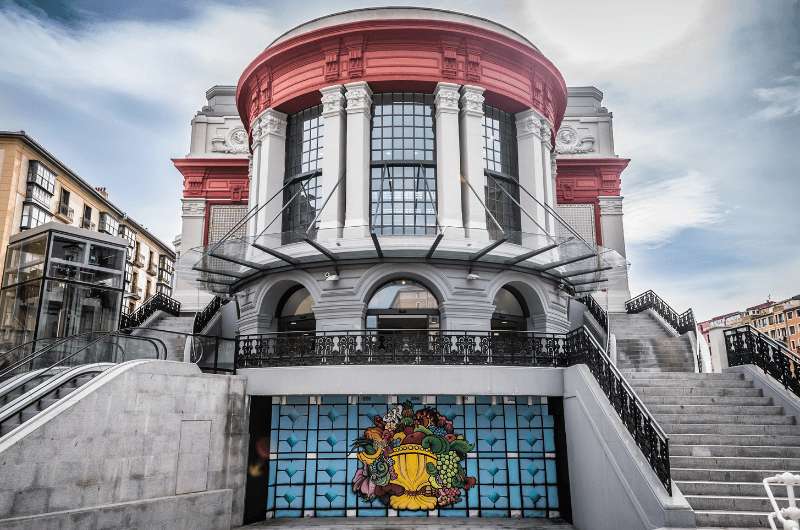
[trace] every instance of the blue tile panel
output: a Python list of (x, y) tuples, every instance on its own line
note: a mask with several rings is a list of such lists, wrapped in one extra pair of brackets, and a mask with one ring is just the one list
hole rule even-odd
[(389, 516), (389, 510), (379, 499), (367, 501), (352, 492), (351, 483), (359, 462), (349, 449), (366, 428), (373, 426), (373, 417), (386, 415), (388, 408), (409, 399), (416, 407), (431, 406), (453, 421), (455, 432), (463, 434), (475, 447), (464, 463), (468, 475), (477, 478), (477, 484), (466, 493), (458, 504), (436, 509), (434, 513), (414, 511), (398, 512), (396, 516), (483, 517), (558, 517), (559, 511), (553, 417), (549, 414), (547, 398), (538, 396), (495, 397), (481, 396), (324, 396), (319, 398), (299, 397), (273, 398), (267, 505), (267, 517)]

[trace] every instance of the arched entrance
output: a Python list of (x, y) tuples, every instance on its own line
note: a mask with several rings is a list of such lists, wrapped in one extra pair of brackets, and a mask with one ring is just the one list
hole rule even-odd
[(279, 332), (295, 331), (304, 332), (314, 331), (316, 327), (315, 317), (312, 308), (313, 300), (308, 290), (304, 287), (300, 285), (296, 285), (288, 290), (283, 296), (277, 307), (276, 315)]
[(437, 298), (423, 285), (415, 281), (407, 279), (397, 279), (383, 285), (373, 294), (368, 303), (366, 314), (366, 328), (370, 330), (438, 330), (440, 321), (439, 304)]
[(527, 331), (527, 322), (530, 315), (525, 302), (523, 298), (517, 290), (509, 286), (504, 286), (496, 294), (494, 300), (495, 310), (492, 316), (491, 323), (491, 331)]

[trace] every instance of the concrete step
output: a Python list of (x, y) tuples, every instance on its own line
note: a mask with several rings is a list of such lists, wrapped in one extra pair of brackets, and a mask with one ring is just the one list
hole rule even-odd
[[(654, 366), (636, 367), (637, 370), (641, 372), (652, 373), (692, 373), (694, 366), (685, 365), (683, 366), (664, 366), (654, 362)], [(631, 365), (624, 364), (618, 365), (625, 367)]]
[(659, 421), (659, 423), (664, 430), (670, 437), (675, 434), (705, 435), (709, 434), (730, 435), (787, 435), (796, 436), (800, 435), (800, 426), (796, 425), (758, 425), (707, 423), (709, 424), (676, 423), (672, 423), (665, 421)]
[(698, 381), (688, 380), (681, 380), (670, 378), (648, 377), (643, 377), (631, 382), (632, 385), (636, 387), (643, 386), (653, 387), (660, 386), (686, 388), (691, 388), (697, 386), (720, 388), (752, 388), (753, 382), (743, 379), (735, 380), (719, 379), (697, 380)]
[(718, 457), (741, 457), (800, 458), (800, 447), (776, 446), (778, 445), (766, 446), (726, 445), (684, 445), (674, 444), (671, 439), (670, 448), (670, 456)]
[(732, 529), (739, 530), (746, 527), (753, 528), (769, 528), (767, 520), (768, 513), (764, 512), (751, 512), (715, 511), (695, 510), (695, 516), (698, 527), (705, 526), (713, 527), (717, 530), (721, 527), (728, 527)]
[(740, 406), (768, 406), (773, 404), (772, 398), (759, 396), (751, 397), (746, 396), (742, 397), (738, 396), (654, 396), (648, 395), (641, 398), (648, 407), (659, 405), (671, 405), (675, 406), (686, 405), (690, 406), (693, 405)]
[[(756, 512), (768, 512), (772, 510), (769, 500), (764, 491), (764, 496), (727, 496), (705, 495), (686, 495), (686, 498), (692, 508), (696, 510), (733, 511)], [(776, 498), (779, 505), (787, 505), (789, 500)]]
[(640, 397), (649, 396), (685, 396), (689, 397), (700, 396), (726, 396), (749, 397), (758, 397), (763, 396), (761, 389), (752, 387), (736, 387), (732, 388), (699, 386), (695, 387), (677, 386), (648, 386), (648, 387), (632, 385)]
[(705, 414), (683, 413), (672, 414), (654, 413), (655, 420), (663, 424), (725, 424), (748, 425), (795, 425), (795, 420), (793, 416), (772, 415), (730, 414)]
[(766, 434), (752, 434), (748, 435), (736, 434), (670, 434), (670, 445), (730, 445), (759, 446), (786, 446), (795, 447), (800, 446), (800, 435), (794, 436), (788, 435)]
[[(673, 466), (671, 470), (672, 479), (676, 481), (694, 481), (717, 482), (761, 482), (765, 478), (787, 471), (785, 468), (779, 470), (735, 469), (684, 468)], [(790, 471), (794, 474), (798, 471)]]
[(700, 481), (676, 481), (676, 485), (684, 495), (711, 495), (734, 496), (750, 496), (757, 497), (767, 494), (762, 482), (722, 482)]
[(623, 371), (624, 376), (634, 379), (650, 379), (657, 378), (662, 379), (687, 380), (691, 380), (706, 381), (714, 379), (715, 380), (743, 380), (744, 378), (742, 374), (728, 373), (692, 373), (680, 376), (668, 374), (656, 376), (634, 372)]
[(783, 409), (781, 406), (773, 405), (752, 405), (748, 406), (744, 405), (717, 405), (704, 404), (674, 405), (654, 404), (648, 406), (652, 414), (681, 414), (704, 415), (710, 414), (723, 416), (730, 415), (757, 415), (762, 416), (783, 415)]
[(680, 468), (712, 469), (735, 470), (783, 469), (800, 469), (800, 458), (752, 457), (717, 457), (671, 456), (670, 461), (671, 465)]

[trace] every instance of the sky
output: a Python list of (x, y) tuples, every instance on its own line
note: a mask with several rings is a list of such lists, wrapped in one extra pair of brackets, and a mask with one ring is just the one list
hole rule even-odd
[[(569, 86), (595, 85), (605, 93), (604, 105), (613, 112), (616, 154), (632, 160), (623, 174), (624, 216), (632, 294), (653, 289), (679, 311), (692, 307), (700, 319), (800, 293), (800, 0), (724, 0), (618, 1), (404, 0), (402, 4), (452, 9), (491, 18), (524, 34), (560, 69)], [(391, 4), (383, 2), (305, 0), (297, 3), (239, 0), (221, 1), (0, 0), (0, 130), (25, 130), (92, 185), (108, 187), (112, 201), (168, 243), (180, 230), (179, 200), (183, 181), (169, 159), (188, 153), (191, 116), (204, 104), (204, 91), (214, 84), (235, 84), (243, 68), (278, 34), (308, 19), (351, 8)]]

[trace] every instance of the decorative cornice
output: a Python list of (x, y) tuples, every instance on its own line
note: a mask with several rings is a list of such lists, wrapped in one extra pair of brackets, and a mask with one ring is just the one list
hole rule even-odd
[(346, 90), (345, 95), (347, 103), (347, 113), (350, 114), (364, 113), (368, 115), (371, 113), (372, 97), (372, 92), (368, 84), (369, 83), (363, 82), (348, 83), (344, 85)]
[(182, 217), (195, 217), (204, 218), (205, 214), (205, 199), (185, 198), (181, 198), (182, 206)]
[(484, 88), (472, 85), (464, 85), (461, 90), (461, 110), (462, 114), (481, 117), (484, 115), (484, 111), (483, 106), (485, 99), (483, 95)]
[(459, 91), (460, 85), (452, 83), (439, 82), (434, 92), (434, 102), (437, 114), (442, 113), (458, 113), (459, 109)]
[(344, 111), (345, 98), (344, 93), (344, 87), (341, 85), (334, 85), (320, 90), (321, 95), (321, 102), (323, 106), (322, 115), (325, 116), (332, 116), (340, 113)]

